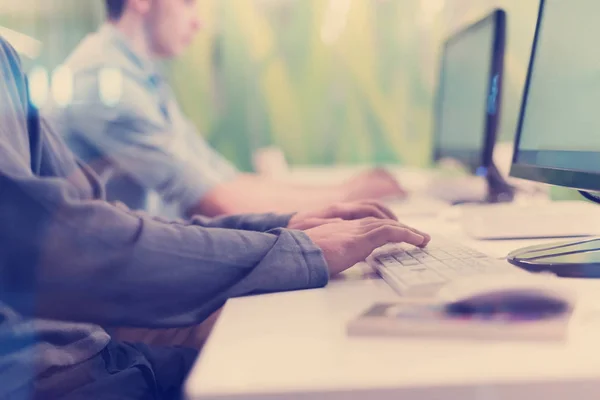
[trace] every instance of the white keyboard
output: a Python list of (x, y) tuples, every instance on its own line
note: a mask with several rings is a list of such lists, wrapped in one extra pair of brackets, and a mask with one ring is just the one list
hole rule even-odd
[(435, 294), (442, 286), (462, 277), (471, 277), (479, 275), (529, 274), (524, 271), (507, 263), (507, 261), (495, 259), (475, 250), (444, 239), (436, 238), (427, 248), (423, 249), (404, 244), (389, 244), (378, 249), (367, 259), (367, 263), (376, 270), (389, 285), (401, 295), (416, 296), (427, 296)]

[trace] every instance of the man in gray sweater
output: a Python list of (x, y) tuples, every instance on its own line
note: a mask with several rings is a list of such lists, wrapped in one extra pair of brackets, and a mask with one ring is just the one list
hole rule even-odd
[[(390, 211), (376, 204), (340, 207), (288, 216), (254, 215), (172, 222), (155, 219), (104, 202), (104, 190), (92, 172), (77, 163), (60, 138), (48, 128), (29, 104), (25, 77), (14, 50), (0, 37), (0, 398), (85, 398), (170, 399), (179, 397), (181, 385), (197, 354), (197, 350), (176, 347), (164, 348), (116, 342), (99, 326), (125, 326), (145, 328), (176, 328), (196, 325), (224, 304), (229, 297), (269, 292), (322, 287), (333, 276), (363, 259), (374, 249), (388, 242), (406, 242), (419, 246), (427, 245), (428, 236), (385, 217)], [(366, 215), (372, 218), (356, 219)]]

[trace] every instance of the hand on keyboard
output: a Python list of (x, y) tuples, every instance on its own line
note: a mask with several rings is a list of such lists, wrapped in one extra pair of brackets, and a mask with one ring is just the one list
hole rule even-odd
[(426, 234), (395, 221), (372, 218), (358, 220), (334, 222), (304, 231), (314, 243), (322, 249), (326, 261), (331, 275), (337, 274), (362, 261), (376, 249), (388, 243), (407, 243), (411, 245), (424, 247), (429, 243), (430, 237)]

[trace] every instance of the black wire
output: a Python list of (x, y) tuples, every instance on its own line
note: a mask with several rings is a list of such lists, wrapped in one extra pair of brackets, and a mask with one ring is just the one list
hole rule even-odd
[(579, 191), (580, 194), (585, 198), (595, 203), (600, 204), (600, 195), (593, 194), (589, 192), (583, 191)]

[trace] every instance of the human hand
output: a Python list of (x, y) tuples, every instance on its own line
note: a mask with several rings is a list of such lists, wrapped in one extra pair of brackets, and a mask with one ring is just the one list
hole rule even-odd
[(388, 197), (404, 198), (408, 193), (399, 183), (395, 177), (386, 170), (381, 168), (376, 168), (364, 172), (351, 179), (344, 184), (345, 198), (348, 201), (353, 201), (369, 199), (382, 199)]
[(387, 219), (367, 218), (361, 220), (347, 221), (336, 221), (306, 230), (306, 234), (323, 252), (331, 276), (338, 274), (358, 263), (365, 260), (374, 250), (388, 243), (399, 243), (403, 242), (420, 247), (426, 247), (431, 239), (429, 235), (395, 221)]
[(341, 203), (337, 204), (317, 210), (298, 213), (292, 217), (288, 225), (288, 229), (304, 230), (319, 226), (328, 223), (335, 222), (339, 222), (343, 220), (354, 220), (366, 218), (371, 218), (397, 220), (396, 216), (390, 209), (379, 202), (374, 200), (368, 201), (363, 201)]

